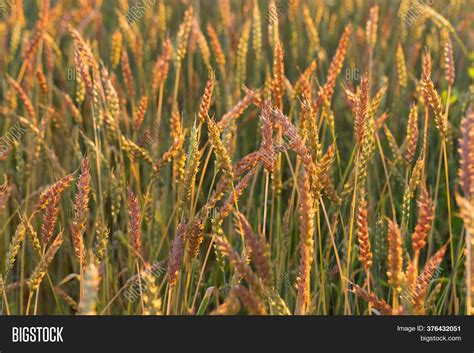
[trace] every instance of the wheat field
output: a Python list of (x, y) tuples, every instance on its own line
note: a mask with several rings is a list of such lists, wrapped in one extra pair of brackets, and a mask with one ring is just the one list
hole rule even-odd
[(437, 1), (297, 0), (64, 0), (1, 0), (0, 5), (0, 281), (1, 312), (5, 315), (408, 315), (474, 315), (474, 53), (473, 2), (466, 0)]

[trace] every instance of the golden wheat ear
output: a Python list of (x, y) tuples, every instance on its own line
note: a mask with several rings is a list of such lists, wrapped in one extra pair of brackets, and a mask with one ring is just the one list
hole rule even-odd
[(279, 40), (276, 44), (274, 52), (273, 75), (273, 97), (275, 106), (279, 109), (283, 111), (283, 101), (284, 87), (283, 89), (284, 81), (284, 63), (283, 59), (284, 53), (282, 44)]
[(186, 202), (191, 201), (192, 191), (195, 185), (197, 175), (199, 171), (202, 153), (199, 149), (199, 135), (200, 129), (197, 128), (195, 123), (192, 128), (189, 140), (189, 144), (185, 163), (183, 180), (184, 182), (183, 186), (180, 190), (179, 197), (180, 209)]
[(465, 198), (461, 197), (460, 195), (456, 195), (456, 200), (461, 209), (461, 213), (466, 229), (465, 235), (466, 251), (465, 249), (466, 259), (465, 263), (466, 269), (466, 299), (467, 315), (474, 315), (474, 254), (473, 256), (474, 248), (474, 204)]
[(241, 305), (239, 300), (235, 291), (230, 291), (229, 295), (222, 304), (218, 306), (215, 310), (211, 312), (211, 315), (234, 315), (238, 314), (241, 308)]
[(423, 270), (416, 280), (412, 292), (414, 304), (414, 311), (419, 314), (423, 314), (425, 310), (425, 305), (426, 295), (429, 286), (432, 280), (439, 276), (439, 271), (442, 271), (439, 267), (444, 257), (448, 245), (444, 245), (429, 259)]
[(406, 63), (402, 45), (398, 43), (396, 55), (397, 70), (398, 78), (399, 85), (404, 88), (407, 86), (407, 74)]
[(14, 79), (7, 75), (6, 77), (11, 86), (15, 91), (18, 95), (18, 96), (23, 103), (26, 111), (27, 112), (30, 119), (30, 121), (36, 128), (37, 126), (37, 119), (34, 106), (33, 105), (30, 99), (26, 93), (23, 89)]
[(203, 96), (202, 97), (200, 106), (198, 114), (199, 121), (203, 124), (206, 120), (208, 116), (208, 112), (211, 104), (212, 97), (214, 86), (214, 78), (211, 78), (207, 81)]
[(405, 160), (406, 160), (408, 166), (410, 166), (413, 161), (415, 156), (418, 143), (419, 132), (418, 125), (418, 109), (417, 104), (413, 103), (410, 110), (407, 127), (407, 141), (406, 156)]
[(432, 222), (434, 218), (434, 209), (433, 202), (429, 195), (425, 185), (422, 183), (420, 195), (418, 202), (419, 213), (417, 225), (415, 226), (415, 230), (412, 236), (412, 246), (415, 253), (419, 253), (421, 249), (425, 247), (426, 243), (426, 239), (430, 231)]
[(77, 315), (97, 315), (97, 306), (99, 286), (100, 282), (100, 278), (99, 271), (95, 262), (92, 258), (85, 268), (84, 279), (84, 294), (79, 304)]
[(233, 189), (224, 203), (220, 211), (220, 216), (223, 221), (230, 213), (237, 202), (249, 185), (252, 180), (258, 169), (254, 167), (245, 175), (240, 179), (238, 183)]
[(237, 273), (238, 275), (243, 277), (248, 284), (251, 290), (252, 290), (260, 296), (265, 295), (265, 288), (262, 281), (260, 277), (254, 273), (249, 264), (233, 249), (231, 245), (221, 230), (221, 234), (217, 234), (216, 231), (213, 236), (213, 240), (219, 253), (225, 256), (229, 259), (230, 263)]
[(379, 299), (374, 293), (370, 293), (359, 286), (358, 285), (354, 285), (353, 292), (359, 297), (363, 299), (372, 305), (374, 309), (375, 309), (379, 310), (382, 315), (392, 315), (395, 313), (394, 312), (393, 308), (382, 299)]
[(191, 30), (194, 13), (193, 7), (189, 6), (185, 12), (183, 21), (180, 26), (177, 36), (177, 44), (176, 55), (175, 60), (178, 66), (179, 66), (186, 55), (187, 51), (189, 35)]
[(455, 68), (454, 61), (453, 46), (450, 38), (448, 34), (445, 43), (444, 48), (443, 63), (443, 67), (445, 71), (445, 78), (449, 85), (449, 86), (453, 86), (454, 85), (455, 75)]
[(177, 232), (175, 237), (172, 242), (168, 263), (167, 274), (168, 272), (168, 281), (171, 287), (174, 287), (183, 260), (185, 243), (185, 239), (187, 226), (185, 222), (181, 222), (178, 226)]
[(211, 47), (213, 50), (216, 61), (221, 69), (225, 67), (226, 63), (226, 58), (218, 37), (217, 33), (215, 29), (211, 23), (210, 22), (207, 26), (207, 32), (209, 36), (210, 40)]
[(372, 257), (371, 246), (369, 237), (368, 222), (367, 218), (368, 214), (367, 207), (367, 202), (364, 197), (361, 202), (359, 208), (357, 219), (357, 235), (359, 246), (359, 258), (367, 273), (370, 270), (372, 263)]
[(377, 40), (377, 36), (379, 17), (379, 5), (375, 5), (370, 8), (369, 13), (369, 18), (366, 25), (366, 38), (367, 42), (371, 48), (374, 48)]
[(5, 258), (4, 279), (7, 280), (9, 274), (15, 262), (16, 257), (25, 238), (26, 230), (25, 219), (21, 219), (12, 238), (11, 242), (9, 246), (8, 251)]
[(89, 204), (91, 187), (90, 162), (88, 157), (85, 157), (81, 164), (81, 173), (77, 185), (77, 192), (74, 205), (74, 217), (71, 231), (72, 235), (72, 239), (76, 256), (80, 263), (84, 263), (85, 257), (85, 251), (83, 241), (83, 237), (88, 219)]
[(201, 30), (199, 23), (197, 19), (194, 19), (192, 27), (192, 35), (194, 39), (195, 37), (201, 54), (202, 59), (207, 69), (210, 70), (211, 68), (211, 56), (210, 49), (205, 36)]
[(186, 258), (190, 261), (197, 258), (200, 248), (200, 246), (204, 239), (204, 222), (200, 219), (196, 218), (191, 220), (188, 224), (186, 232)]
[(356, 106), (356, 115), (354, 121), (354, 131), (357, 144), (361, 148), (365, 140), (367, 134), (368, 122), (368, 111), (370, 87), (369, 78), (368, 74), (364, 74), (364, 75), (361, 81), (360, 93), (357, 99)]
[(44, 254), (41, 258), (40, 261), (27, 281), (28, 286), (31, 293), (38, 289), (43, 279), (46, 274), (48, 268), (59, 249), (63, 241), (63, 235), (62, 230), (56, 237), (52, 243)]
[(221, 139), (219, 129), (215, 121), (211, 118), (207, 118), (208, 131), (209, 137), (210, 142), (214, 150), (219, 166), (225, 174), (229, 176), (230, 180), (234, 178), (234, 174), (231, 159), (226, 148), (225, 148)]
[(387, 274), (389, 281), (389, 283), (393, 288), (396, 293), (400, 292), (403, 281), (403, 246), (402, 248), (403, 241), (401, 232), (398, 226), (393, 220), (387, 219), (388, 225), (388, 265)]
[(244, 239), (250, 250), (250, 254), (257, 273), (265, 284), (268, 285), (270, 281), (271, 268), (269, 254), (269, 247), (267, 243), (256, 234), (254, 233), (250, 224), (245, 216), (241, 212), (236, 212), (235, 215), (234, 228), (239, 232), (241, 226)]
[(4, 177), (4, 182), (0, 187), (0, 214), (4, 211), (7, 205), (7, 202), (10, 196), (11, 192), (11, 187), (8, 182), (8, 178), (5, 174)]
[(44, 209), (43, 222), (41, 229), (41, 234), (42, 242), (43, 246), (46, 246), (53, 234), (54, 229), (56, 225), (57, 220), (59, 211), (58, 205), (61, 194), (69, 187), (73, 180), (75, 172), (66, 176), (51, 186), (46, 189), (41, 195), (37, 205), (37, 209)]
[(164, 42), (161, 56), (157, 59), (155, 63), (153, 68), (152, 91), (155, 96), (161, 86), (163, 86), (167, 78), (169, 70), (170, 62), (172, 54), (172, 45), (171, 41), (168, 37)]
[(233, 290), (244, 306), (247, 310), (250, 315), (266, 315), (267, 312), (265, 307), (260, 300), (252, 291), (241, 285), (236, 285)]
[(140, 100), (137, 112), (134, 114), (133, 119), (133, 129), (134, 131), (138, 131), (142, 125), (144, 120), (145, 115), (147, 110), (148, 103), (148, 99), (146, 95), (144, 95)]
[(461, 136), (459, 140), (460, 166), (458, 173), (460, 181), (460, 185), (465, 198), (471, 201), (474, 199), (474, 106), (471, 106), (466, 115), (461, 122)]
[(127, 198), (129, 219), (129, 236), (133, 251), (133, 255), (136, 257), (141, 257), (142, 251), (142, 238), (140, 222), (140, 213), (138, 201), (136, 197), (131, 188), (128, 188), (127, 194)]
[(461, 122), (461, 136), (459, 140), (460, 166), (458, 173), (460, 181), (460, 185), (464, 196), (456, 195), (456, 199), (460, 207), (466, 230), (466, 287), (466, 293), (467, 313), (474, 316), (474, 257), (473, 253), (474, 245), (474, 110), (471, 105), (469, 110)]
[(341, 71), (343, 66), (347, 51), (347, 48), (352, 30), (352, 25), (348, 24), (345, 28), (343, 33), (339, 41), (337, 49), (335, 54), (330, 64), (328, 71), (326, 83), (322, 86), (318, 92), (318, 98), (315, 104), (316, 108), (322, 105), (324, 101), (330, 102), (333, 96), (337, 77)]
[(442, 103), (441, 99), (437, 91), (431, 78), (431, 57), (429, 52), (425, 52), (423, 57), (422, 70), (422, 81), (421, 81), (423, 97), (425, 101), (431, 109), (434, 115), (434, 120), (437, 127), (442, 138), (446, 138), (448, 128), (448, 124), (447, 117), (443, 112)]
[(315, 232), (314, 217), (315, 213), (314, 204), (310, 188), (310, 178), (307, 172), (303, 170), (298, 184), (299, 198), (299, 226), (301, 242), (300, 249), (300, 261), (298, 270), (297, 285), (298, 294), (297, 295), (296, 314), (302, 315), (306, 314), (310, 300), (310, 275), (313, 258), (314, 230)]

